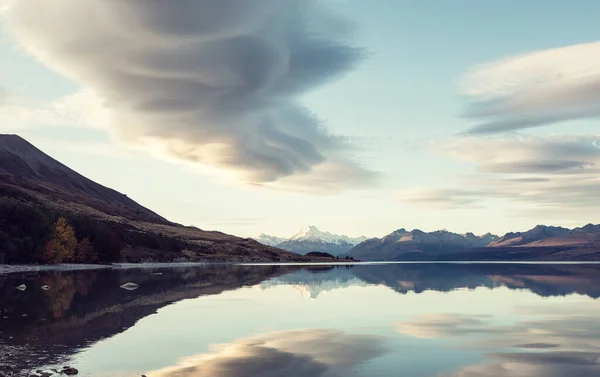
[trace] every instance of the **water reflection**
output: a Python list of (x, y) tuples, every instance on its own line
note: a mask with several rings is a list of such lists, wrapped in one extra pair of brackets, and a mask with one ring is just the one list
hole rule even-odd
[[(258, 284), (264, 279), (289, 272), (289, 268), (277, 266), (263, 266), (252, 268), (233, 266), (210, 266), (197, 268), (155, 270), (92, 270), (68, 272), (47, 272), (18, 274), (0, 277), (0, 346), (16, 348), (17, 355), (0, 354), (0, 364), (12, 363), (18, 356), (17, 366), (35, 368), (42, 365), (65, 361), (73, 352), (99, 340), (121, 332), (133, 326), (139, 319), (155, 313), (159, 308), (184, 299), (207, 295), (212, 295), (244, 286)], [(120, 287), (132, 281), (139, 285), (138, 289), (130, 291)], [(22, 292), (14, 288), (24, 283), (28, 288)], [(44, 291), (44, 285), (51, 287)]]
[[(410, 376), (551, 376), (600, 376), (600, 320), (597, 316), (600, 293), (600, 265), (539, 265), (393, 264), (316, 267), (288, 266), (213, 266), (186, 268), (27, 273), (0, 277), (0, 350), (0, 372), (5, 363), (29, 370), (59, 363), (72, 363), (80, 352), (102, 349), (100, 341), (112, 338), (110, 344), (113, 348), (127, 343), (114, 337), (131, 329), (143, 329), (142, 334), (126, 341), (137, 347), (141, 337), (149, 344), (163, 339), (182, 348), (172, 347), (175, 361), (153, 367), (140, 361), (135, 370), (150, 376), (199, 376), (282, 375), (305, 376), (354, 375), (344, 372), (368, 361), (380, 366), (365, 374), (387, 376), (401, 363), (412, 362)], [(507, 310), (475, 312), (473, 308), (482, 297), (493, 297), (506, 302)], [(206, 337), (197, 344), (180, 338), (187, 330), (198, 331)], [(296, 309), (286, 309), (293, 291), (314, 301), (293, 302)], [(526, 305), (532, 294), (538, 297), (555, 297), (555, 300)], [(247, 292), (235, 299), (226, 292), (242, 292), (241, 287), (253, 287), (254, 295)], [(436, 352), (441, 356), (433, 363), (414, 361)], [(215, 351), (204, 350), (205, 342), (226, 344)], [(204, 301), (191, 301), (189, 307), (173, 304), (204, 296)], [(152, 326), (139, 324), (141, 319), (155, 318)], [(136, 283), (134, 291), (120, 288), (128, 283)], [(165, 307), (174, 308), (171, 314), (161, 311), (158, 316), (152, 316)], [(148, 330), (157, 326), (167, 328), (156, 334)], [(25, 290), (15, 289), (22, 284), (27, 285)], [(220, 297), (226, 297), (227, 301), (219, 304)], [(409, 314), (416, 311), (420, 314), (409, 318)], [(182, 330), (169, 329), (178, 324)]]
[[(458, 339), (466, 347), (489, 350), (483, 363), (465, 366), (458, 370), (441, 374), (445, 377), (526, 377), (579, 377), (600, 376), (600, 320), (596, 313), (578, 315), (579, 306), (571, 316), (561, 316), (551, 315), (547, 318), (537, 319), (521, 320), (511, 325), (495, 325), (493, 316), (486, 315), (476, 319), (458, 315), (426, 316), (411, 322), (399, 324), (399, 331), (414, 337), (430, 338), (455, 337), (477, 334), (475, 337)], [(593, 309), (594, 313), (598, 309), (596, 305)]]
[(280, 332), (241, 339), (231, 344), (224, 345), (217, 351), (211, 354), (197, 356), (184, 359), (176, 367), (170, 367), (147, 373), (151, 377), (233, 377), (250, 376), (277, 377), (281, 376), (294, 377), (311, 376), (315, 377), (341, 375), (352, 367), (381, 355), (385, 352), (385, 343), (382, 337), (346, 334), (337, 330), (298, 330)]

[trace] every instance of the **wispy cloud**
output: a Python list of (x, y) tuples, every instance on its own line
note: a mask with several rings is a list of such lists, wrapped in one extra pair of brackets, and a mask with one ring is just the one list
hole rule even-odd
[(455, 138), (431, 144), (430, 150), (472, 166), (474, 172), (457, 177), (455, 182), (442, 189), (428, 188), (414, 188), (401, 193), (401, 201), (414, 205), (450, 209), (483, 206), (489, 199), (502, 200), (520, 205), (520, 213), (532, 211), (537, 215), (542, 213), (558, 216), (562, 216), (563, 220), (580, 218), (583, 222), (600, 209), (600, 204), (597, 199), (597, 193), (600, 188), (600, 136), (512, 136), (502, 137), (477, 137)]
[(447, 337), (486, 333), (492, 330), (487, 327), (487, 321), (491, 317), (486, 315), (469, 315), (450, 313), (444, 314), (434, 314), (421, 316), (418, 320), (407, 322), (397, 324), (397, 330), (403, 334), (418, 338), (442, 338)]
[(482, 120), (479, 124), (470, 129), (467, 133), (476, 134), (489, 134), (542, 126), (564, 121), (596, 117), (600, 116), (600, 41), (547, 50), (521, 55), (476, 67), (469, 72), (464, 81), (463, 93), (471, 99), (471, 104), (464, 115), (468, 118)]
[(438, 188), (411, 188), (402, 190), (397, 197), (400, 201), (416, 206), (429, 207), (435, 209), (453, 209), (480, 208), (481, 194), (480, 190), (474, 190), (455, 188), (440, 189)]
[[(338, 19), (323, 8), (323, 2), (314, 0), (239, 0), (166, 2), (161, 0), (90, 1), (62, 0), (47, 2), (21, 0), (13, 2), (3, 16), (6, 25), (22, 46), (42, 62), (74, 80), (96, 95), (111, 113), (110, 125), (119, 138), (139, 147), (161, 144), (162, 151), (177, 159), (235, 172), (243, 181), (268, 185), (283, 179), (296, 185), (313, 185), (325, 178), (319, 172), (324, 169), (331, 180), (327, 186), (345, 189), (353, 183), (372, 184), (376, 176), (345, 155), (351, 146), (343, 138), (329, 133), (323, 120), (300, 103), (299, 97), (355, 68), (364, 55), (364, 51), (348, 42), (349, 23)], [(305, 177), (313, 173), (317, 176), (316, 181)]]
[(99, 99), (93, 92), (86, 90), (62, 97), (50, 102), (38, 103), (27, 99), (16, 93), (0, 89), (0, 130), (5, 131), (44, 127), (84, 127), (104, 130), (111, 120), (109, 111), (103, 107)]

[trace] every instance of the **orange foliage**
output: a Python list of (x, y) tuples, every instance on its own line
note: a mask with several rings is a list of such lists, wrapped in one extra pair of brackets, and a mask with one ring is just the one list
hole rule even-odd
[(77, 245), (77, 241), (73, 229), (64, 217), (60, 217), (55, 224), (54, 229), (53, 239), (46, 242), (43, 253), (43, 260), (47, 263), (59, 263), (73, 260), (75, 249)]

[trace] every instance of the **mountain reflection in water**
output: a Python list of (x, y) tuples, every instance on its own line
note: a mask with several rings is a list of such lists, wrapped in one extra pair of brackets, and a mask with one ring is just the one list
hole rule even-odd
[[(13, 274), (0, 277), (0, 365), (0, 371), (6, 374), (18, 369), (35, 370), (63, 364), (88, 366), (91, 370), (79, 371), (88, 375), (207, 376), (327, 376), (342, 375), (395, 376), (400, 369), (412, 376), (570, 376), (600, 376), (600, 319), (596, 316), (600, 307), (600, 265), (512, 264), (410, 264), (360, 265), (344, 266), (207, 266), (188, 268), (102, 270)], [(139, 339), (145, 337), (147, 344), (163, 341), (173, 345), (171, 363), (157, 361), (135, 364), (136, 347), (144, 348)], [(110, 347), (133, 346), (127, 367), (100, 370), (119, 362), (97, 361), (94, 353), (110, 352)], [(177, 338), (187, 329), (203, 335), (195, 340)], [(478, 302), (487, 298), (496, 302), (477, 311)], [(129, 290), (120, 287), (129, 282), (137, 284), (137, 289)], [(554, 298), (529, 304), (536, 297)], [(22, 284), (28, 287), (23, 291), (14, 288)], [(317, 300), (314, 305), (301, 296)], [(437, 355), (435, 363), (426, 361)]]

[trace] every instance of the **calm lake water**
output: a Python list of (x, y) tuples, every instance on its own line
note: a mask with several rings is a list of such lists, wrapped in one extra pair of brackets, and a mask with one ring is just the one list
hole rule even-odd
[[(30, 273), (0, 276), (0, 370), (9, 375), (17, 369), (46, 370), (67, 365), (75, 368), (84, 376), (213, 377), (255, 376), (260, 377), (406, 376), (481, 377), (589, 377), (600, 376), (600, 265), (438, 264), (391, 264), (387, 265), (317, 266), (216, 266), (181, 268)], [(139, 285), (131, 291), (120, 287), (129, 281)], [(23, 283), (27, 288), (23, 291), (15, 288)]]

